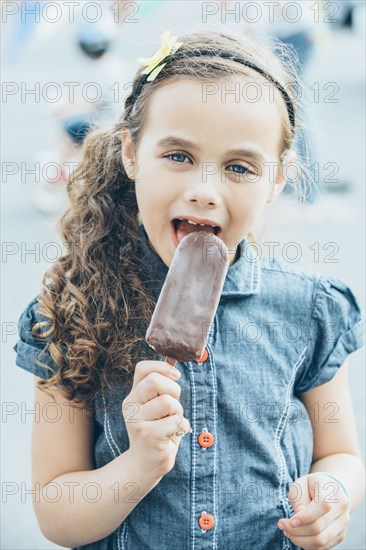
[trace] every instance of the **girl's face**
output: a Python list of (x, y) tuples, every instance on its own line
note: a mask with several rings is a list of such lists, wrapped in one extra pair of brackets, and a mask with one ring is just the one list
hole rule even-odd
[(230, 266), (235, 260), (238, 245), (261, 215), (267, 203), (280, 193), (285, 183), (279, 168), (279, 160), (282, 137), (282, 121), (276, 102), (271, 101), (268, 85), (264, 85), (260, 77), (256, 82), (254, 90), (260, 97), (253, 102), (253, 87), (247, 86), (254, 79), (241, 76), (210, 83), (188, 80), (171, 81), (155, 91), (151, 97), (147, 117), (137, 151), (133, 147), (128, 129), (122, 131), (122, 159), (128, 175), (134, 181), (139, 212), (152, 247), (169, 268), (178, 241), (172, 220), (179, 218), (208, 223), (221, 227), (218, 235), (226, 244), (230, 253)]

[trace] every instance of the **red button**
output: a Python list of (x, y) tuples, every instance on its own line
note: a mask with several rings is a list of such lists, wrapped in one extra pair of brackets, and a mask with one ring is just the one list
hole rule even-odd
[(201, 446), (202, 447), (207, 448), (211, 447), (214, 443), (215, 439), (213, 435), (209, 432), (202, 432), (198, 437), (198, 441)]
[(201, 357), (201, 358), (196, 361), (197, 363), (201, 363), (206, 361), (208, 357), (208, 353), (206, 347), (205, 349)]
[(203, 513), (199, 519), (198, 524), (199, 522), (200, 527), (205, 530), (209, 530), (213, 528), (214, 524), (214, 520), (213, 516), (209, 515), (210, 514)]

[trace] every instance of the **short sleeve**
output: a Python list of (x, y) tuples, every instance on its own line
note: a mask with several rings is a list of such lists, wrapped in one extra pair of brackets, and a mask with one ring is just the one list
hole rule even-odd
[(364, 345), (364, 323), (357, 300), (349, 287), (337, 278), (319, 276), (310, 322), (307, 352), (303, 367), (299, 373), (298, 379), (295, 383), (295, 393), (300, 394), (330, 381), (344, 362), (347, 356)]
[[(46, 344), (46, 339), (38, 338), (32, 335), (32, 327), (37, 323), (41, 321), (47, 321), (47, 317), (41, 316), (38, 312), (38, 296), (28, 304), (21, 314), (18, 321), (18, 328), (19, 338), (13, 349), (16, 353), (16, 365), (29, 372), (43, 379), (47, 379), (54, 375), (57, 370), (57, 365), (50, 356), (49, 352), (44, 349)], [(38, 361), (45, 364), (53, 370), (49, 370), (36, 362)], [(44, 332), (44, 328), (37, 332)]]

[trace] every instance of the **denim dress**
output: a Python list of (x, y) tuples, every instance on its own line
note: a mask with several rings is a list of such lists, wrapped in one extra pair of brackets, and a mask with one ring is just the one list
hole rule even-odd
[[(363, 345), (363, 321), (357, 301), (351, 290), (338, 279), (305, 272), (281, 261), (260, 256), (243, 238), (237, 261), (229, 267), (217, 311), (210, 329), (206, 348), (209, 356), (205, 362), (176, 362), (182, 375), (178, 382), (182, 389), (180, 401), (194, 431), (182, 438), (174, 467), (136, 506), (121, 525), (105, 539), (83, 546), (77, 550), (227, 550), (282, 550), (298, 548), (278, 530), (277, 521), (282, 517), (291, 517), (294, 512), (287, 495), (291, 482), (309, 473), (312, 462), (313, 436), (309, 415), (300, 398), (302, 394), (331, 380), (348, 355)], [(122, 412), (122, 402), (131, 389), (121, 388), (120, 393), (107, 404), (104, 394), (99, 394), (95, 423), (94, 463), (97, 469), (104, 466), (129, 448), (129, 440)], [(26, 306), (19, 319), (19, 339), (14, 348), (18, 366), (42, 378), (47, 378), (51, 375), (34, 360), (45, 344), (34, 339), (30, 332), (33, 324), (45, 319), (37, 312), (37, 296)], [(151, 268), (148, 275), (153, 296), (157, 300), (168, 270), (158, 255), (150, 248), (145, 229), (141, 224), (141, 254), (145, 254)], [(39, 359), (56, 369), (50, 356), (45, 353)], [(165, 360), (161, 355), (155, 353), (155, 360)], [(136, 357), (137, 363), (145, 357)]]

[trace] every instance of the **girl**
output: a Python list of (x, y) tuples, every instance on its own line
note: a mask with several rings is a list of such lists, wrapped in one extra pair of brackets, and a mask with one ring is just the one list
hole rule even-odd
[[(35, 400), (44, 412), (51, 403), (58, 408), (57, 422), (48, 422), (44, 413), (33, 427), (32, 455), (35, 511), (43, 535), (61, 546), (103, 550), (225, 548), (232, 550), (311, 548), (334, 548), (345, 536), (352, 513), (364, 496), (364, 472), (347, 381), (347, 356), (362, 345), (362, 324), (358, 304), (350, 289), (342, 281), (290, 268), (283, 262), (258, 257), (252, 231), (268, 204), (278, 196), (286, 183), (286, 169), (295, 162), (292, 148), (298, 127), (296, 96), (291, 72), (269, 49), (224, 32), (197, 32), (177, 39), (164, 32), (160, 49), (150, 58), (142, 59), (121, 119), (111, 129), (94, 131), (85, 142), (81, 163), (68, 184), (69, 206), (60, 221), (61, 234), (68, 250), (45, 275), (40, 295), (30, 302), (19, 319), (20, 339), (16, 345), (17, 365), (35, 374)], [(214, 230), (230, 250), (230, 265), (202, 361), (169, 365), (145, 343), (144, 336), (179, 240), (190, 230)], [(257, 92), (257, 101), (250, 100), (249, 86)]]

